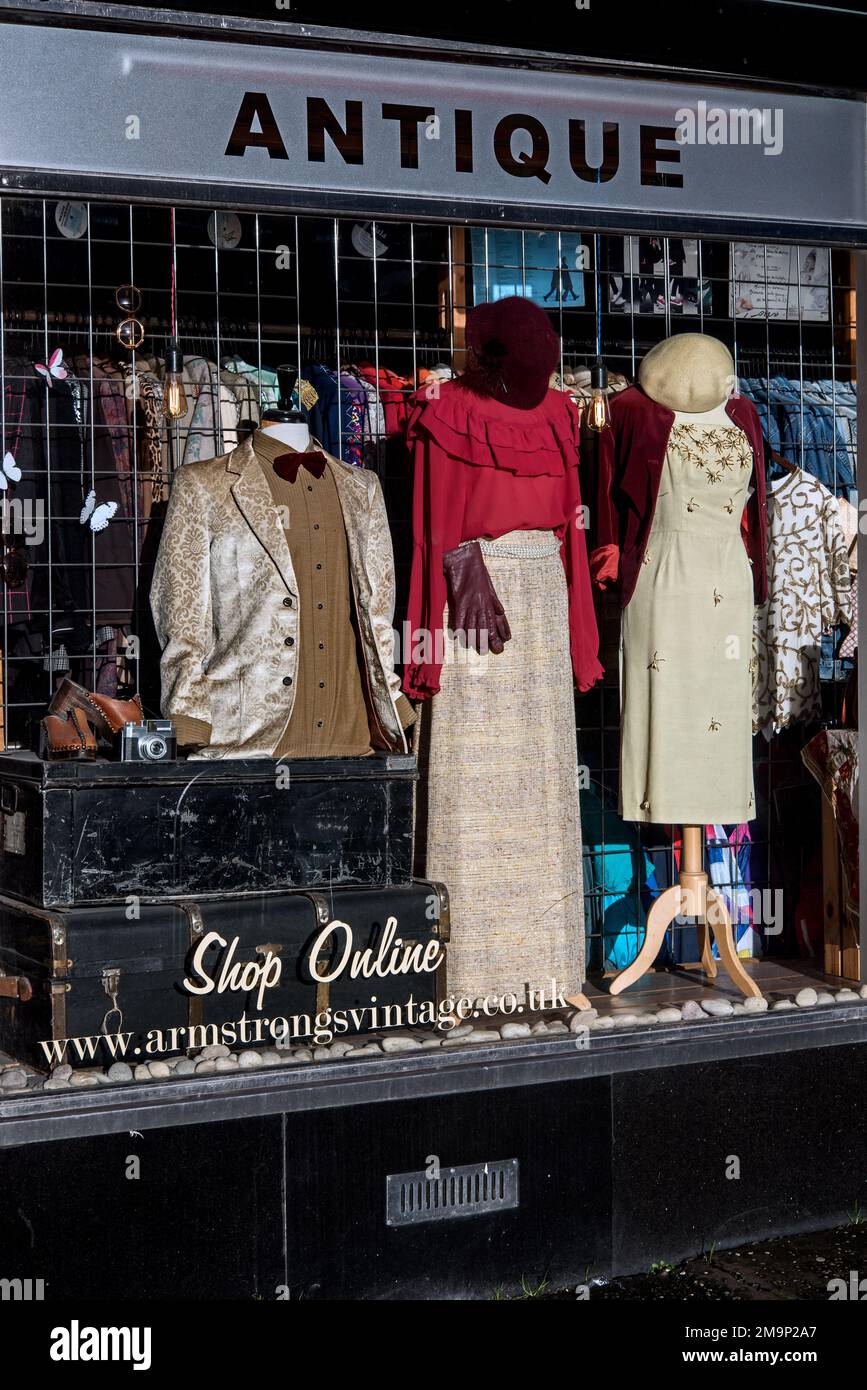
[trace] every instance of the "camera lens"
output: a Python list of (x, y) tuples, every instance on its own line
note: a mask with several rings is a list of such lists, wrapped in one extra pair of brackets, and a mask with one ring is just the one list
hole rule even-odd
[(149, 738), (141, 740), (140, 745), (140, 752), (142, 757), (151, 760), (157, 760), (165, 758), (168, 750), (166, 741), (161, 736), (153, 736)]

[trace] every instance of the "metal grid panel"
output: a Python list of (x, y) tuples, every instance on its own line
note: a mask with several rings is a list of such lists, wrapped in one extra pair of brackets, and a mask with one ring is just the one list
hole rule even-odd
[[(237, 246), (216, 245), (200, 209), (93, 202), (87, 205), (87, 228), (77, 241), (59, 233), (51, 200), (0, 199), (0, 420), (4, 446), (23, 466), (23, 480), (8, 493), (44, 502), (44, 542), (31, 548), (27, 591), (6, 595), (3, 619), (3, 695), (8, 743), (28, 745), (56, 678), (65, 670), (88, 686), (112, 684), (113, 670), (158, 713), (157, 656), (146, 596), (166, 498), (143, 442), (140, 387), (170, 336), (170, 282), (176, 275), (179, 340), (186, 356), (216, 363), (243, 358), (260, 402), (269, 399), (268, 371), (282, 363), (371, 364), (375, 382), (393, 372), (395, 393), (410, 394), (423, 368), (440, 363), (462, 370), (465, 315), (475, 301), (510, 291), (534, 293), (551, 312), (561, 339), (561, 376), (587, 366), (600, 351), (610, 369), (633, 379), (641, 357), (656, 341), (682, 326), (700, 328), (730, 345), (740, 374), (770, 384), (780, 374), (790, 380), (801, 419), (799, 464), (805, 465), (810, 380), (827, 380), (833, 416), (842, 419), (840, 395), (854, 379), (854, 296), (848, 252), (831, 253), (827, 319), (803, 317), (815, 288), (797, 274), (790, 286), (791, 319), (731, 316), (731, 243), (706, 239), (695, 246), (695, 265), (687, 275), (676, 240), (660, 237), (663, 272), (647, 268), (649, 238), (513, 231), (283, 214), (240, 214)], [(653, 863), (660, 886), (675, 864), (671, 837), (658, 827), (626, 828), (616, 819), (618, 732), (616, 675), (578, 702), (579, 750), (600, 808), (598, 841), (585, 846), (592, 960), (599, 967), (608, 956), (612, 904), (635, 936), (641, 916), (643, 864)], [(816, 806), (797, 757), (803, 738), (796, 735), (755, 746), (760, 817), (753, 827), (753, 888), (797, 885), (809, 837), (783, 855), (778, 840), (788, 821), (782, 805)], [(367, 413), (362, 456), (382, 477), (393, 527), (400, 599), (406, 592), (410, 551), (410, 468), (401, 438), (381, 414)], [(160, 449), (166, 476), (188, 459), (229, 448), (237, 435), (223, 409), (218, 375), (193, 388), (201, 412), (166, 431)], [(117, 342), (115, 291), (124, 282), (139, 286), (146, 337), (139, 352), (128, 352)], [(79, 511), (91, 489), (99, 507), (113, 488), (120, 506), (104, 531), (93, 531)], [(79, 415), (68, 380), (48, 382), (34, 370), (59, 347), (77, 382)], [(337, 376), (333, 452), (347, 450), (347, 383)], [(826, 482), (854, 501), (854, 489), (839, 474), (837, 445), (830, 449)], [(839, 714), (841, 668), (823, 688), (829, 717)], [(766, 248), (761, 254), (760, 293), (779, 295)], [(126, 378), (104, 380), (104, 358), (126, 365)], [(611, 614), (603, 624), (609, 672), (614, 672)], [(624, 886), (623, 857), (637, 870)]]

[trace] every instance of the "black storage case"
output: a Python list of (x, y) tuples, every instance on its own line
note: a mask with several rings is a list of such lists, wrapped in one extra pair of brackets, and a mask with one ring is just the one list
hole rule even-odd
[[(114, 1059), (136, 1064), (221, 1041), (235, 1049), (276, 1043), (264, 1020), (287, 1019), (314, 1018), (325, 1010), (364, 1010), (364, 1015), (332, 1029), (335, 1040), (397, 1024), (384, 1013), (388, 1005), (439, 1003), (445, 992), (445, 947), (449, 934), (448, 896), (443, 885), (419, 881), (405, 887), (190, 898), (47, 911), (0, 896), (0, 1049), (43, 1070), (60, 1061), (76, 1066), (109, 1066)], [(396, 935), (408, 946), (437, 940), (443, 959), (436, 971), (351, 979), (348, 969), (332, 983), (314, 979), (309, 970), (309, 950), (328, 922), (340, 921), (352, 928), (352, 951), (378, 948), (390, 917), (396, 918)], [(259, 986), (191, 993), (183, 981), (219, 983), (223, 968), (280, 961), (280, 979), (263, 991), (259, 1008)], [(343, 956), (346, 933), (337, 928), (317, 955), (318, 974), (328, 974)], [(40, 1044), (67, 1038), (94, 1040), (50, 1058)], [(112, 1052), (99, 1035), (132, 1034), (125, 1051)], [(221, 1025), (237, 1023), (246, 1016), (246, 1037), (221, 1031)], [(149, 1035), (157, 1029), (164, 1034), (148, 1047)], [(202, 971), (195, 971), (197, 947)], [(378, 1014), (369, 1013), (374, 995)], [(214, 931), (221, 940), (204, 941)]]
[(212, 893), (258, 893), (300, 888), (408, 885), (412, 879), (414, 784), (418, 774), (412, 755), (376, 755), (366, 758), (303, 760), (182, 760), (164, 763), (47, 762), (25, 751), (0, 754), (0, 893), (43, 907), (122, 902), (127, 898)]

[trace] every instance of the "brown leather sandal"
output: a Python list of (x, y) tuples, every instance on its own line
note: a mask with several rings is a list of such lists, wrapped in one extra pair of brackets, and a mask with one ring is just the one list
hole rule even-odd
[(140, 698), (137, 694), (130, 700), (120, 700), (89, 691), (66, 677), (58, 687), (48, 706), (48, 713), (61, 714), (76, 710), (82, 713), (106, 742), (113, 744), (115, 736), (126, 722), (141, 723), (144, 717)]
[(45, 760), (94, 760), (98, 754), (95, 735), (88, 722), (74, 708), (63, 714), (48, 713), (40, 723), (39, 757)]

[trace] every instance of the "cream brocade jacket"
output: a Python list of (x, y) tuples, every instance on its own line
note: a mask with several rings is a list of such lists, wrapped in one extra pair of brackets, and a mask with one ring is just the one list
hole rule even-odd
[[(289, 548), (267, 483), (250, 439), (225, 456), (183, 465), (175, 474), (151, 589), (151, 605), (161, 649), (162, 710), (165, 717), (184, 716), (211, 725), (211, 741), (196, 757), (213, 759), (272, 757), (293, 711), (299, 647), (305, 636), (299, 629), (298, 591)], [(380, 482), (374, 473), (349, 466), (325, 454), (335, 482), (345, 526), (357, 622), (365, 669), (361, 672), (374, 748), (405, 753), (407, 746), (396, 707), (401, 683), (394, 669), (394, 568), (392, 544)]]

